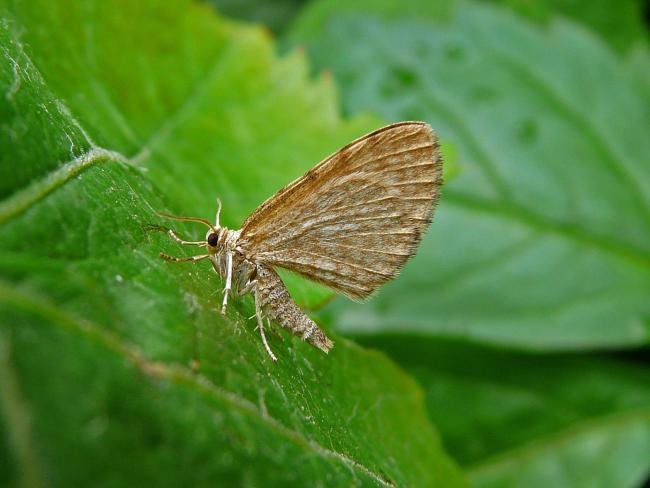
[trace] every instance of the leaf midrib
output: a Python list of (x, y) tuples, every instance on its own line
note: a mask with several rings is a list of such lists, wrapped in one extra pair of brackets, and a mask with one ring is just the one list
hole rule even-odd
[(604, 253), (612, 254), (623, 260), (631, 262), (638, 266), (645, 268), (650, 268), (650, 254), (647, 250), (603, 236), (599, 236), (581, 229), (574, 223), (564, 223), (552, 220), (510, 202), (493, 201), (477, 197), (448, 188), (444, 193), (443, 201), (456, 206), (479, 213), (485, 213), (521, 223), (534, 230), (559, 236), (579, 244), (585, 247), (590, 247)]
[(642, 210), (641, 215), (646, 215), (646, 222), (650, 221), (650, 210), (647, 199), (635, 179), (621, 163), (625, 159), (615, 154), (615, 150), (608, 142), (608, 138), (604, 136), (585, 114), (570, 103), (545, 80), (531, 68), (520, 61), (500, 50), (492, 44), (483, 43), (482, 46), (491, 46), (493, 49), (487, 49), (488, 53), (499, 62), (516, 72), (520, 78), (523, 78), (545, 96), (558, 111), (562, 113), (581, 129), (586, 136), (603, 156), (601, 160), (609, 170), (623, 180), (626, 185), (631, 189), (634, 201)]
[[(552, 220), (547, 217), (529, 210), (510, 199), (508, 190), (489, 155), (478, 142), (460, 114), (443, 102), (441, 97), (434, 96), (435, 91), (430, 90), (426, 93), (428, 102), (434, 104), (439, 111), (443, 111), (455, 125), (457, 130), (465, 136), (465, 141), (476, 155), (476, 160), (480, 165), (480, 169), (488, 179), (498, 196), (496, 201), (481, 198), (447, 187), (443, 189), (442, 201), (458, 206), (517, 221), (535, 230), (550, 233), (576, 242), (586, 247), (590, 247), (602, 252), (611, 254), (645, 268), (650, 268), (650, 252), (639, 247), (604, 236), (599, 236), (581, 229), (574, 223), (564, 223)], [(636, 201), (641, 205), (639, 190), (635, 188)], [(616, 165), (609, 160), (614, 157), (608, 152), (608, 167)], [(556, 100), (556, 105), (562, 105), (562, 100)], [(624, 173), (626, 182), (629, 180), (627, 173)], [(575, 118), (580, 118), (581, 114), (574, 114)], [(571, 111), (570, 107), (565, 107), (565, 111)], [(543, 90), (550, 93), (551, 88)], [(590, 137), (598, 139), (593, 133)]]

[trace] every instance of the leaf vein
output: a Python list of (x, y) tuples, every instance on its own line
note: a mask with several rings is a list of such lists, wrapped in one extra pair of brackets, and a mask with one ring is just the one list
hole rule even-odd
[(152, 378), (161, 378), (177, 384), (190, 385), (202, 393), (215, 399), (228, 403), (250, 417), (254, 417), (267, 424), (277, 432), (297, 445), (307, 447), (317, 454), (325, 458), (333, 458), (353, 469), (357, 470), (372, 478), (381, 486), (394, 487), (395, 485), (360, 462), (343, 453), (323, 446), (317, 442), (290, 428), (271, 416), (260, 411), (254, 403), (236, 393), (220, 387), (204, 376), (198, 375), (188, 368), (178, 364), (169, 364), (150, 359), (136, 345), (128, 343), (114, 333), (105, 329), (99, 325), (84, 319), (76, 317), (58, 309), (43, 299), (16, 290), (10, 285), (0, 281), (0, 300), (19, 309), (34, 313), (46, 318), (46, 322), (55, 324), (63, 329), (77, 333), (110, 351), (119, 355), (144, 374)]
[(37, 202), (41, 200), (68, 181), (89, 168), (108, 161), (115, 161), (127, 163), (126, 157), (117, 152), (98, 147), (93, 147), (88, 151), (74, 159), (65, 163), (42, 178), (35, 181), (0, 202), (0, 225), (25, 211)]
[(587, 231), (580, 229), (574, 224), (556, 222), (511, 203), (506, 205), (501, 202), (494, 202), (468, 195), (449, 189), (445, 193), (445, 201), (454, 206), (472, 210), (479, 213), (489, 214), (519, 222), (529, 227), (543, 232), (557, 235), (584, 247), (590, 247), (604, 253), (616, 256), (624, 260), (632, 262), (643, 267), (650, 268), (650, 255), (647, 250), (603, 236), (597, 236)]

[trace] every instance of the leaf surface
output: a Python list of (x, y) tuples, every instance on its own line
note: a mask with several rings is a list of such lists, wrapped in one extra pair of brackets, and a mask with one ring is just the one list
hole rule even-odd
[(519, 14), (533, 20), (543, 23), (550, 23), (555, 16), (563, 16), (584, 24), (597, 33), (613, 47), (620, 52), (624, 53), (640, 44), (646, 44), (649, 38), (647, 29), (643, 21), (643, 2), (636, 0), (624, 0), (617, 3), (614, 9), (612, 4), (606, 0), (586, 1), (560, 0), (545, 1), (495, 0), (495, 3), (507, 6)]
[[(339, 337), (329, 358), (293, 337), (269, 338), (280, 362), (272, 365), (249, 318), (254, 309), (250, 299), (234, 300), (227, 316), (218, 314), (220, 282), (207, 266), (171, 266), (157, 258), (160, 250), (173, 254), (187, 253), (164, 235), (145, 233), (146, 224), (163, 223), (154, 212), (161, 210), (211, 217), (217, 195), (224, 199), (224, 222), (236, 226), (259, 202), (343, 143), (378, 125), (368, 117), (344, 122), (339, 117), (330, 81), (307, 81), (305, 63), (300, 53), (278, 59), (265, 32), (218, 18), (208, 6), (189, 2), (29, 2), (0, 2), (0, 414), (0, 482), (68, 486), (109, 485), (356, 486), (463, 486), (463, 479), (444, 451), (425, 413), (420, 388), (388, 359)], [(322, 296), (305, 286), (303, 300), (313, 302)], [(198, 237), (203, 229), (180, 225), (180, 232)]]
[(365, 337), (362, 344), (385, 351), (425, 387), (428, 413), (440, 428), (444, 443), (451, 453), (466, 470), (471, 485), (477, 487), (525, 486), (530, 487), (563, 487), (596, 486), (638, 487), (650, 473), (650, 373), (642, 362), (627, 362), (610, 357), (568, 354), (544, 355), (526, 354), (464, 344), (455, 340), (443, 340), (401, 335)]
[(634, 65), (620, 60), (595, 37), (575, 24), (558, 20), (544, 30), (496, 7), (466, 2), (451, 10), (430, 3), (413, 0), (396, 4), (389, 2), (317, 2), (307, 9), (290, 36), (293, 43), (304, 44), (319, 69), (331, 69), (340, 82), (346, 111), (374, 110), (388, 120), (425, 119), (445, 138), (458, 147), (461, 173), (443, 189), (442, 201), (432, 226), (417, 255), (400, 276), (369, 304), (355, 305), (339, 301), (333, 314), (342, 330), (364, 333), (393, 330), (462, 337), (472, 340), (538, 350), (570, 350), (647, 345), (650, 334), (650, 170), (650, 139), (644, 135), (650, 123), (643, 66), (647, 65), (647, 51), (639, 52)]

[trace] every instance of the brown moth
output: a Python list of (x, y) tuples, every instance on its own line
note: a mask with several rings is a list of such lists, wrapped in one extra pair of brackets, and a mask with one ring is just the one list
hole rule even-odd
[(178, 243), (206, 248), (204, 254), (188, 257), (173, 257), (160, 252), (162, 258), (171, 262), (210, 260), (215, 271), (225, 279), (222, 308), (225, 314), (229, 294), (241, 295), (249, 292), (254, 295), (258, 327), (264, 347), (274, 362), (277, 358), (268, 346), (263, 319), (272, 320), (327, 354), (334, 344), (317, 325), (295, 304), (274, 268), (286, 268), (356, 300), (363, 300), (396, 275), (404, 264), (414, 253), (423, 233), (431, 221), (442, 180), (442, 166), (437, 137), (425, 122), (400, 122), (379, 129), (348, 144), (267, 200), (248, 217), (238, 231), (219, 226), (220, 201), (215, 224), (201, 218), (160, 215), (172, 219), (199, 222), (209, 227), (204, 241), (188, 241), (181, 238), (172, 230), (161, 227)]

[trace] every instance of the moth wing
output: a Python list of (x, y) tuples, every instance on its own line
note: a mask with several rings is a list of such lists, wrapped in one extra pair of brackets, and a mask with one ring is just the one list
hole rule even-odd
[(291, 270), (355, 299), (364, 299), (396, 275), (409, 257), (413, 255), (423, 233), (429, 225), (442, 181), (442, 168), (437, 139), (429, 125), (421, 122), (403, 122), (387, 126), (354, 141), (324, 160), (304, 175), (281, 190), (258, 207), (243, 224), (237, 246), (248, 259)]

